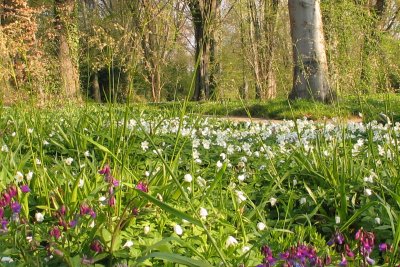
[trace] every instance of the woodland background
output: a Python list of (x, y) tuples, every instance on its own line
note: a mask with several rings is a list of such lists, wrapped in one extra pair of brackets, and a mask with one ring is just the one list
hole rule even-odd
[[(292, 41), (290, 35), (290, 23), (287, 1), (269, 0), (122, 0), (0, 0), (0, 87), (3, 103), (9, 104), (34, 98), (39, 104), (55, 100), (63, 101), (128, 102), (157, 102), (187, 99), (196, 100), (272, 99), (278, 97), (287, 97), (292, 88), (293, 70)], [(321, 9), (330, 85), (340, 97), (386, 92), (397, 92), (400, 88), (400, 0), (321, 0)], [(196, 82), (196, 71), (204, 70), (202, 64), (206, 64), (204, 80)]]

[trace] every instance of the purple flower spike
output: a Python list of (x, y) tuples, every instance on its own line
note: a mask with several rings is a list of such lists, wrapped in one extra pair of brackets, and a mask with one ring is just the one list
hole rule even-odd
[(348, 244), (345, 244), (345, 249), (346, 255), (351, 258), (355, 257), (354, 256), (354, 253), (350, 248)]
[(17, 192), (17, 187), (15, 185), (11, 185), (13, 186), (10, 186), (8, 190), (8, 195), (9, 193), (10, 198), (12, 198), (17, 195), (18, 191)]
[(30, 189), (28, 185), (22, 185), (20, 188), (23, 193), (27, 193), (30, 192)]
[(11, 208), (13, 212), (13, 213), (18, 214), (20, 213), (21, 209), (21, 205), (16, 201), (11, 204)]

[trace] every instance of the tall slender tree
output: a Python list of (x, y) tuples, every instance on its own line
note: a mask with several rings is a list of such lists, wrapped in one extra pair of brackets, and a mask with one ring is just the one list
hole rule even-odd
[(247, 4), (249, 31), (249, 40), (251, 60), (251, 64), (255, 80), (256, 96), (257, 99), (273, 99), (276, 95), (276, 89), (275, 74), (272, 67), (275, 45), (275, 32), (278, 7), (278, 0), (246, 0)]
[(312, 99), (325, 102), (331, 102), (335, 97), (328, 81), (328, 67), (325, 48), (325, 44), (321, 11), (320, 6), (320, 0), (291, 0), (288, 2), (291, 30), (291, 35), (293, 50), (294, 71), (293, 72), (293, 87), (289, 96), (291, 99), (300, 98)]
[(219, 10), (221, 5), (222, 0), (188, 0), (191, 13), (194, 30), (195, 44), (195, 87), (194, 89), (193, 100), (199, 100), (203, 97), (209, 99), (215, 96), (216, 78), (216, 72), (218, 71), (218, 67), (216, 63), (216, 54), (218, 42), (217, 41), (216, 34), (217, 28), (219, 24), (218, 20), (220, 12)]

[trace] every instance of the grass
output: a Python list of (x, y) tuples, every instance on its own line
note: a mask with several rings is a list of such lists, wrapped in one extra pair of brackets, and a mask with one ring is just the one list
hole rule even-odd
[[(326, 266), (337, 266), (344, 255), (350, 266), (361, 266), (369, 257), (381, 266), (392, 266), (399, 263), (397, 248), (400, 238), (398, 215), (400, 211), (399, 182), (400, 151), (399, 145), (400, 128), (396, 125), (378, 123), (338, 125), (327, 122), (316, 123), (306, 120), (287, 121), (280, 124), (238, 123), (201, 116), (195, 113), (239, 109), (241, 104), (189, 103), (187, 113), (182, 112), (179, 103), (146, 106), (88, 105), (81, 107), (71, 106), (55, 109), (30, 110), (25, 107), (1, 109), (0, 124), (0, 222), (0, 258), (3, 265), (56, 266), (79, 266), (83, 264), (101, 266), (125, 265), (132, 266), (239, 266), (256, 266), (263, 262), (275, 260), (277, 267), (290, 260), (279, 254), (296, 250), (300, 254), (307, 248), (309, 261), (318, 259), (324, 261)], [(360, 109), (368, 119), (375, 112), (384, 112), (396, 119), (397, 95), (364, 99)], [(296, 101), (288, 108), (283, 100), (276, 100), (282, 107), (274, 107), (276, 114), (299, 114), (306, 111), (307, 101)], [(319, 120), (323, 110), (333, 106), (315, 104), (307, 110)], [(366, 254), (362, 248), (373, 230), (375, 236), (373, 249)], [(379, 252), (379, 243), (392, 246), (393, 251)], [(347, 102), (349, 111), (356, 106), (351, 100), (342, 103), (341, 111)], [(362, 240), (354, 238), (358, 228), (364, 236)], [(255, 110), (263, 110), (264, 104), (258, 103)], [(349, 257), (344, 244), (355, 254)], [(332, 264), (327, 264), (328, 258), (332, 258)], [(273, 259), (268, 255), (271, 248)], [(300, 260), (293, 255), (292, 261)]]
[[(280, 98), (263, 102), (255, 101), (246, 101), (242, 102), (238, 101), (199, 102), (190, 102), (187, 107), (189, 112), (200, 114), (220, 116), (233, 116), (248, 117), (249, 115), (254, 118), (275, 119), (281, 120), (284, 119), (299, 119), (306, 118), (314, 120), (322, 120), (326, 118), (330, 119), (336, 117), (348, 118), (357, 117), (362, 114), (365, 121), (380, 120), (380, 113), (386, 114), (394, 120), (400, 120), (400, 96), (396, 94), (377, 94), (375, 95), (342, 97), (338, 102), (331, 104), (326, 104), (304, 100), (289, 101), (283, 98)], [(175, 110), (181, 108), (181, 103), (172, 103), (152, 104), (148, 107), (165, 110)]]

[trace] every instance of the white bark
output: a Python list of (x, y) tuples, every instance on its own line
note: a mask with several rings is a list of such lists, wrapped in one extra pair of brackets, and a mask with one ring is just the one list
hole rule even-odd
[(320, 101), (329, 102), (333, 100), (334, 96), (330, 88), (328, 81), (328, 68), (325, 50), (325, 44), (323, 30), (322, 17), (320, 7), (320, 0), (289, 0), (289, 11), (293, 52), (294, 67), (293, 88), (290, 97), (291, 99), (298, 98), (314, 99)]

